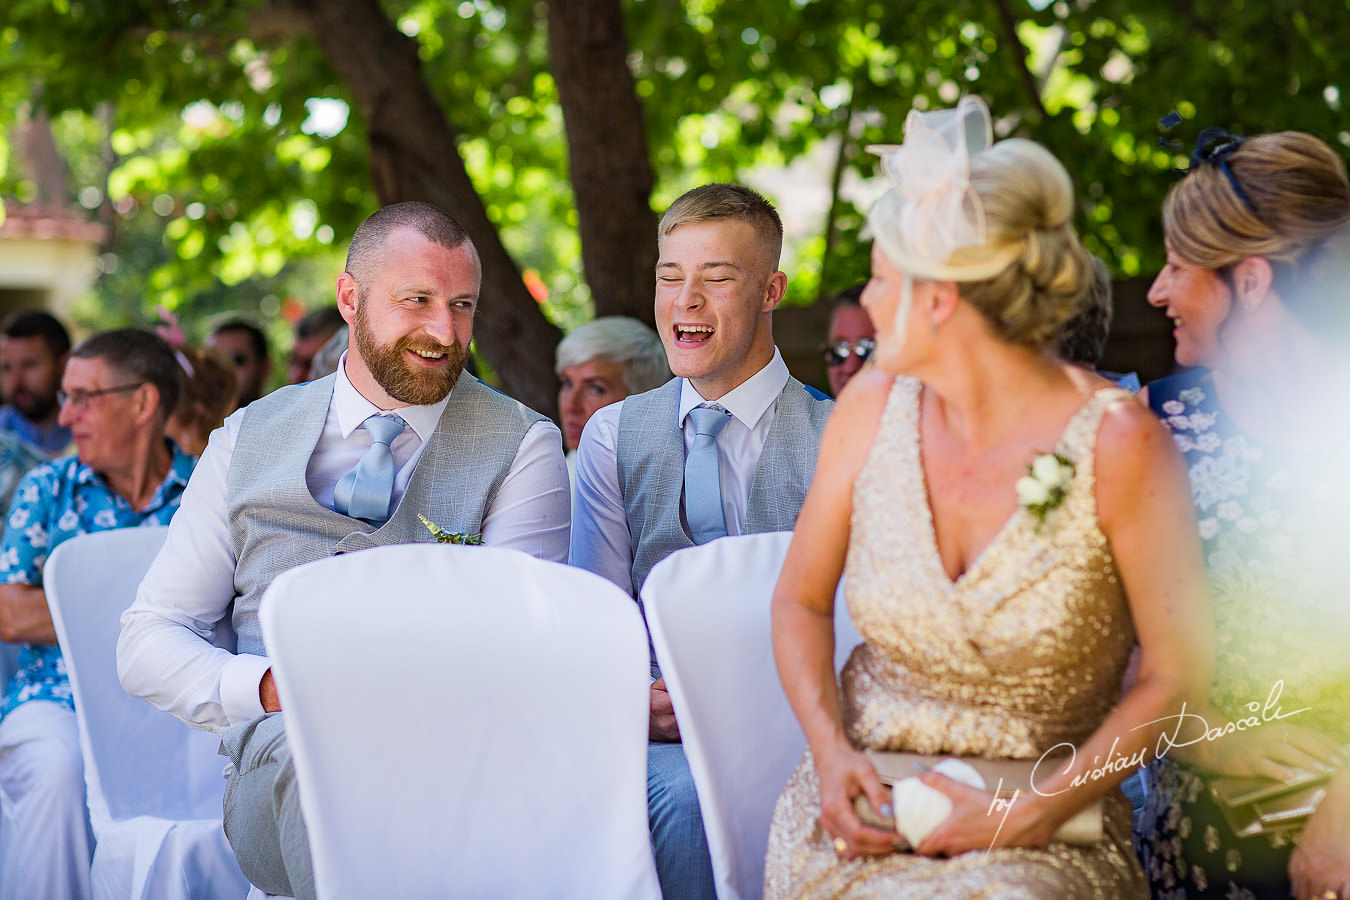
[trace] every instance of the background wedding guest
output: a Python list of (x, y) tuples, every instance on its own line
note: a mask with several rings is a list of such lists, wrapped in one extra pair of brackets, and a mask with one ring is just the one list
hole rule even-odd
[(166, 433), (190, 456), (199, 457), (205, 449), (211, 432), (222, 425), (226, 417), (238, 407), (236, 373), (238, 366), (215, 349), (184, 346), (177, 350), (183, 373), (182, 388), (178, 402), (166, 426)]
[(337, 306), (325, 306), (309, 311), (297, 321), (294, 327), (292, 348), (287, 357), (287, 378), (289, 384), (298, 384), (311, 380), (311, 367), (315, 357), (328, 341), (340, 330), (346, 330), (346, 324)]
[[(764, 197), (741, 185), (712, 183), (678, 197), (659, 221), (655, 320), (671, 369), (679, 377), (654, 390), (631, 396), (594, 414), (583, 431), (578, 460), (571, 563), (606, 577), (636, 597), (653, 565), (674, 551), (730, 534), (791, 530), (813, 474), (819, 436), (834, 403), (790, 376), (772, 337), (772, 315), (786, 292), (787, 276), (778, 269), (783, 231), (777, 211)], [(696, 794), (668, 692), (654, 660), (651, 692), (648, 761), (649, 816), (659, 878), (666, 899), (715, 897), (711, 863)]]
[(57, 395), (71, 342), (65, 327), (52, 315), (43, 311), (24, 310), (11, 314), (0, 326), (0, 391), (7, 405), (0, 407), (0, 430), (12, 432), (21, 440), (36, 447), (49, 456), (60, 454), (70, 446), (70, 430), (60, 422)]
[[(232, 415), (213, 433), (177, 517), (131, 608), (123, 616), (117, 657), (123, 687), (194, 726), (218, 732), (231, 763), (225, 795), (224, 829), (246, 878), (268, 893), (311, 899), (315, 891), (307, 837), (282, 713), (257, 614), (261, 598), (274, 577), (294, 566), (343, 552), (387, 544), (435, 541), (419, 514), (451, 532), (481, 534), (484, 542), (560, 562), (566, 558), (569, 527), (567, 478), (557, 426), (464, 372), (481, 281), (478, 252), (460, 224), (434, 205), (410, 201), (384, 207), (367, 218), (352, 237), (344, 272), (336, 277), (337, 303), (351, 332), (351, 345), (333, 376), (280, 389)], [(201, 635), (229, 615), (237, 637), (237, 654), (216, 648)]]
[(634, 318), (608, 315), (576, 326), (559, 343), (555, 351), (555, 370), (560, 379), (559, 406), (564, 444), (570, 473), (574, 476), (577, 450), (584, 427), (596, 411), (627, 396), (656, 388), (672, 377), (661, 340), (651, 328)]
[(0, 431), (0, 510), (8, 510), (14, 493), (20, 481), (30, 470), (47, 461), (48, 457), (36, 448), (21, 441), (11, 433)]
[[(1090, 259), (1073, 232), (1074, 197), (1068, 173), (1042, 146), (1017, 138), (993, 144), (988, 109), (969, 97), (953, 111), (908, 116), (904, 146), (888, 148), (883, 165), (894, 186), (871, 210), (872, 274), (862, 299), (878, 330), (873, 363), (855, 378), (829, 421), (813, 481), (773, 601), (773, 636), (779, 674), (810, 747), (775, 810), (766, 866), (766, 897), (1145, 898), (1148, 893), (1131, 846), (1129, 806), (1115, 786), (1123, 773), (1093, 778), (1093, 760), (1152, 747), (1160, 727), (1146, 724), (1173, 711), (1204, 675), (1207, 653), (1202, 578), (1180, 459), (1161, 428), (1127, 392), (1043, 352), (1075, 309), (1090, 277)], [(852, 803), (863, 796), (876, 813), (899, 816), (864, 749), (1030, 761), (1065, 741), (1077, 749), (1071, 766), (1057, 765), (1003, 815), (990, 814), (993, 795), (931, 772), (921, 779), (952, 802), (950, 815), (909, 849), (894, 830), (862, 825)], [(1050, 840), (1058, 827), (1095, 798), (1102, 798), (1105, 837), (1092, 846), (1077, 846)], [(864, 640), (834, 678), (834, 593), (844, 573), (849, 612)], [(1141, 674), (1122, 699), (1120, 681), (1136, 640), (1142, 649)], [(1156, 490), (1136, 489), (1148, 477)]]
[[(1242, 139), (1211, 129), (1202, 133), (1189, 172), (1169, 193), (1162, 209), (1167, 261), (1147, 297), (1173, 320), (1176, 363), (1197, 369), (1147, 385), (1147, 398), (1185, 454), (1214, 605), (1218, 652), (1205, 718), (1214, 728), (1249, 715), (1281, 684), (1279, 706), (1298, 715), (1177, 752), (1149, 769), (1150, 797), (1139, 828), (1143, 859), (1155, 892), (1175, 898), (1350, 898), (1350, 776), (1344, 748), (1350, 741), (1350, 669), (1344, 647), (1350, 639), (1350, 604), (1345, 603), (1343, 528), (1346, 502), (1343, 471), (1350, 307), (1344, 302), (1350, 256), (1350, 189), (1341, 157), (1318, 138), (1292, 131)], [(1207, 788), (1218, 776), (1250, 776), (1285, 783), (1303, 772), (1332, 772), (1325, 794), (1295, 842), (1290, 832), (1238, 837)]]
[(213, 348), (223, 354), (233, 365), (238, 388), (237, 406), (246, 406), (262, 396), (266, 391), (267, 381), (271, 374), (272, 366), (265, 334), (259, 327), (243, 319), (233, 318), (216, 325), (205, 342), (207, 347)]
[(1113, 313), (1113, 291), (1110, 271), (1105, 262), (1093, 255), (1093, 277), (1074, 315), (1064, 326), (1055, 342), (1055, 352), (1063, 360), (1092, 370), (1123, 388), (1137, 393), (1141, 386), (1137, 374), (1109, 372), (1096, 369), (1103, 354), (1109, 334)]
[(867, 313), (859, 303), (865, 284), (859, 284), (844, 290), (833, 301), (823, 357), (827, 368), (827, 375), (833, 396), (838, 397), (844, 386), (863, 366), (875, 346), (876, 329)]
[[(312, 359), (309, 370), (309, 380), (314, 380), (336, 372), (342, 356), (347, 351), (349, 344), (349, 336), (347, 328), (340, 328), (322, 346)], [(466, 370), (472, 374), (476, 373), (471, 358), (466, 363)]]
[(71, 690), (43, 590), (43, 566), (52, 549), (76, 535), (116, 528), (167, 524), (177, 509), (194, 461), (165, 438), (164, 425), (178, 398), (180, 369), (172, 349), (160, 338), (146, 331), (124, 329), (94, 335), (72, 349), (62, 380), (61, 423), (73, 431), (76, 454), (38, 466), (21, 481), (8, 515), (0, 551), (0, 639), (21, 645), (17, 669), (6, 688), (0, 711), (0, 793), (15, 827), (5, 838), (16, 845), (3, 876), (14, 897), (89, 898), (93, 843), (88, 824), (82, 761)]

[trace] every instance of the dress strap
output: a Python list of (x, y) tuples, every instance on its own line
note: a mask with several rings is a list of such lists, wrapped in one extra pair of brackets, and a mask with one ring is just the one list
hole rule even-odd
[(1099, 388), (1077, 411), (1066, 426), (1056, 450), (1074, 463), (1075, 472), (1074, 480), (1088, 487), (1086, 494), (1091, 494), (1094, 481), (1096, 439), (1103, 416), (1111, 404), (1122, 399), (1134, 401), (1134, 395), (1128, 391), (1115, 386)]

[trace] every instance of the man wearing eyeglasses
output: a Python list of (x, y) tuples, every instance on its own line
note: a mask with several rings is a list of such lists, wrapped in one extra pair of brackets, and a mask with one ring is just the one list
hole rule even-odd
[(78, 535), (117, 528), (167, 524), (177, 509), (193, 468), (193, 460), (165, 438), (164, 426), (179, 397), (179, 364), (169, 346), (155, 334), (133, 328), (97, 334), (72, 349), (61, 381), (59, 422), (71, 431), (77, 453), (36, 467), (19, 483), (0, 545), (0, 639), (20, 645), (18, 668), (4, 692), (0, 713), (0, 790), (15, 828), (5, 838), (15, 843), (3, 876), (8, 895), (27, 897), (89, 898), (93, 843), (89, 832), (82, 761), (72, 694), (43, 589), (43, 564), (54, 547)]
[(832, 394), (837, 398), (845, 385), (862, 367), (875, 347), (875, 329), (869, 315), (861, 306), (860, 299), (863, 283), (849, 288), (839, 294), (833, 302), (826, 345), (823, 355)]

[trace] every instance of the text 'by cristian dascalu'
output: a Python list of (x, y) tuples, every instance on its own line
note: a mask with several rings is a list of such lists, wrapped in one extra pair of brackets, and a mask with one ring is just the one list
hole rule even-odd
[[(1285, 712), (1279, 704), (1285, 684), (1281, 679), (1273, 685), (1265, 701), (1254, 701), (1247, 704), (1248, 715), (1236, 718), (1222, 725), (1212, 727), (1202, 715), (1187, 711), (1184, 700), (1179, 713), (1146, 722), (1131, 731), (1163, 724), (1165, 729), (1152, 749), (1154, 758), (1162, 759), (1172, 750), (1212, 741), (1240, 732), (1253, 730), (1271, 722), (1283, 720), (1307, 711), (1312, 707)], [(1138, 769), (1148, 761), (1150, 748), (1144, 747), (1129, 755), (1117, 754), (1120, 737), (1116, 737), (1105, 757), (1095, 756), (1091, 766), (1073, 777), (1068, 787), (1053, 791), (1042, 790), (1038, 785), (1037, 777), (1041, 764), (1054, 756), (1057, 770), (1062, 753), (1062, 772), (1066, 774), (1074, 768), (1077, 761), (1077, 748), (1071, 742), (1062, 742), (1048, 749), (1038, 760), (1031, 774), (1030, 787), (1038, 796), (1050, 797), (1099, 779)], [(1019, 787), (1008, 797), (1000, 797), (1004, 783), (1001, 778), (986, 814), (1002, 814), (995, 841), (1012, 808), (1023, 792)], [(1164, 723), (1173, 723), (1169, 733)], [(1182, 737), (1183, 729), (1187, 730), (1187, 737)]]

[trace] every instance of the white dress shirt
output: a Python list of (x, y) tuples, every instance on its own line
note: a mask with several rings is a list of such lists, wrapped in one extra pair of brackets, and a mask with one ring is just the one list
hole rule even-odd
[[(171, 524), (164, 548), (152, 565), (132, 607), (123, 616), (118, 651), (118, 671), (125, 689), (195, 726), (220, 731), (263, 714), (258, 687), (271, 662), (264, 656), (238, 655), (208, 643), (215, 624), (227, 615), (234, 597), (235, 561), (226, 514), (226, 479), (243, 414), (240, 409), (212, 433)], [(516, 549), (542, 559), (565, 562), (568, 550), (570, 493), (559, 428), (545, 420), (530, 427), (483, 521), (483, 543)], [(332, 510), (334, 485), (358, 461), (372, 442), (362, 422), (379, 409), (357, 391), (345, 374), (345, 356), (339, 366), (323, 431), (307, 468), (306, 481), (315, 500)], [(408, 425), (391, 445), (396, 467), (394, 504), (400, 499), (449, 398), (436, 404), (395, 409)]]
[[(585, 427), (579, 444), (570, 563), (604, 576), (627, 591), (631, 591), (633, 548), (617, 471), (616, 452), (618, 429), (623, 400), (595, 412)], [(721, 498), (728, 535), (742, 533), (753, 477), (775, 413), (778, 400), (789, 378), (788, 369), (776, 347), (772, 360), (750, 378), (715, 401), (706, 401), (687, 379), (682, 379), (678, 416), (687, 456), (696, 432), (687, 412), (700, 405), (722, 407), (733, 416), (717, 436)], [(683, 469), (684, 459), (670, 461)]]

